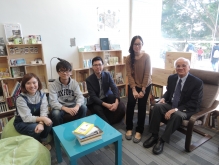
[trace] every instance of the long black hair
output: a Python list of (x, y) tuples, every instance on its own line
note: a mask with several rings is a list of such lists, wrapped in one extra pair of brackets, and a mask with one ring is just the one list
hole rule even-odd
[(140, 39), (142, 43), (143, 46), (143, 40), (141, 36), (137, 35), (133, 37), (131, 41), (131, 44), (129, 48), (130, 57), (131, 61), (130, 65), (131, 65), (132, 72), (134, 72), (134, 68), (135, 56), (133, 48), (134, 44), (134, 41), (135, 43), (136, 39)]

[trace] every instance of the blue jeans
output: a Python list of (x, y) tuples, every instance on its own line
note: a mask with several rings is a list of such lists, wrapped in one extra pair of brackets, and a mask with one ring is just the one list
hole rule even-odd
[(49, 133), (51, 130), (52, 126), (46, 126), (44, 123), (44, 130), (40, 133), (35, 133), (35, 129), (38, 124), (39, 123), (32, 123), (18, 122), (20, 123), (15, 123), (14, 126), (17, 131), (21, 134), (33, 137), (34, 138), (39, 141), (44, 141), (47, 137)]
[[(53, 109), (52, 112), (52, 117), (53, 127), (64, 123), (63, 121), (64, 115), (71, 115), (62, 110)], [(87, 108), (85, 105), (81, 105), (78, 111), (78, 112), (75, 116), (71, 116), (71, 119), (72, 121), (77, 119), (82, 118), (86, 116)]]

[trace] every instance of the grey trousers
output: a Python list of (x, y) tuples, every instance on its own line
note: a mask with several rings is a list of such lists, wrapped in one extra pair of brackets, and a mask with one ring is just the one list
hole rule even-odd
[[(153, 134), (159, 134), (160, 122), (161, 122), (165, 120), (164, 116), (165, 117), (166, 112), (167, 112), (172, 109), (172, 105), (168, 104), (163, 104), (157, 103), (159, 104), (155, 104), (155, 105), (151, 111), (151, 118), (149, 126), (149, 132)], [(169, 120), (166, 120), (167, 121), (165, 130), (162, 136), (161, 137), (165, 142), (169, 143), (170, 138), (171, 134), (175, 132), (180, 126), (181, 125), (183, 120), (187, 118), (187, 114), (183, 112), (179, 111), (175, 111), (171, 116)]]

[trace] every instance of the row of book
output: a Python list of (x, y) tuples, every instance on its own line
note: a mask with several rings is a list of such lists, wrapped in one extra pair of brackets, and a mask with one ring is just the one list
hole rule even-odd
[(87, 60), (83, 60), (83, 67), (86, 68), (91, 68), (92, 66), (92, 59), (85, 59)]
[(87, 88), (86, 81), (82, 81), (84, 82), (78, 82), (81, 92), (87, 92)]
[(156, 86), (152, 85), (151, 90), (151, 94), (155, 97), (161, 98), (163, 94), (163, 87)]
[(8, 118), (6, 116), (5, 118), (1, 118), (0, 121), (0, 133), (1, 133), (8, 122)]
[(7, 84), (2, 81), (4, 80), (1, 80), (2, 90), (3, 88), (3, 94), (6, 98), (16, 96), (20, 94), (21, 88), (21, 83), (17, 81), (14, 86), (11, 92), (12, 93), (9, 93), (8, 86)]
[(5, 102), (0, 102), (0, 113), (5, 112), (7, 112), (7, 106)]
[(102, 137), (103, 131), (97, 126), (93, 126), (95, 125), (90, 123), (84, 122), (82, 124), (73, 131), (72, 132), (76, 137), (80, 144), (83, 145), (96, 141), (102, 139)]
[(118, 64), (118, 57), (108, 57), (108, 61), (109, 65), (114, 65)]
[(9, 111), (10, 110), (12, 110), (16, 108), (16, 100), (18, 96), (18, 95), (10, 97), (9, 97), (6, 99)]

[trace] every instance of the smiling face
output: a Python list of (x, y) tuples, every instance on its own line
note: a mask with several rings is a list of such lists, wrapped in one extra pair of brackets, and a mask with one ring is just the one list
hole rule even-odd
[(188, 73), (190, 69), (189, 63), (185, 60), (185, 59), (181, 58), (177, 60), (175, 65), (176, 71), (180, 78), (181, 78), (185, 77)]
[(141, 52), (143, 42), (142, 44), (142, 41), (138, 38), (137, 38), (134, 43), (133, 45), (133, 49), (136, 54), (137, 52), (137, 54)]
[(28, 93), (28, 94), (33, 95), (37, 92), (38, 88), (38, 82), (36, 78), (32, 77), (29, 81), (26, 82), (25, 87), (25, 88)]

